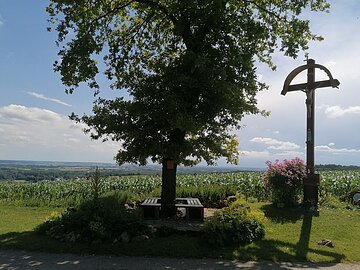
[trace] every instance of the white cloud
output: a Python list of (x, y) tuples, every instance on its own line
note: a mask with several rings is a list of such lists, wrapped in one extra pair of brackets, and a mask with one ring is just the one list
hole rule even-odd
[(77, 161), (96, 161), (113, 162), (113, 158), (117, 151), (121, 145), (115, 142), (105, 143), (98, 141), (91, 140), (88, 135), (84, 134), (81, 129), (86, 126), (83, 124), (76, 124), (64, 115), (58, 114), (52, 111), (39, 108), (33, 108), (17, 105), (11, 105), (0, 107), (0, 142), (1, 148), (0, 155), (0, 159), (17, 159), (40, 160)]
[(304, 155), (304, 153), (303, 152), (295, 151), (287, 151), (276, 153), (271, 153), (267, 151), (244, 151), (241, 153), (245, 156), (251, 157), (254, 158), (268, 158), (281, 157), (285, 157), (288, 159), (298, 157), (303, 157)]
[(245, 151), (241, 151), (241, 155), (245, 157), (256, 159), (270, 158), (268, 157), (270, 157), (270, 153), (267, 151), (249, 151), (243, 150)]
[(302, 158), (304, 155), (304, 153), (303, 152), (295, 151), (286, 151), (278, 153), (277, 153), (274, 155), (279, 156), (284, 156), (288, 159), (298, 157)]
[(332, 60), (330, 60), (328, 61), (323, 65), (329, 69), (330, 68), (336, 66), (337, 62), (336, 64), (336, 61)]
[(23, 135), (19, 135), (15, 137), (15, 141), (22, 142), (30, 142), (31, 140), (29, 136)]
[(356, 149), (340, 148), (334, 148), (330, 146), (325, 145), (315, 146), (315, 151), (319, 152), (336, 153), (336, 154), (343, 153), (360, 153), (360, 149)]
[(240, 162), (241, 165), (244, 166), (254, 167), (255, 166), (263, 168), (268, 160), (273, 161), (277, 159), (281, 160), (286, 159), (291, 159), (297, 157), (304, 159), (304, 154), (303, 152), (293, 151), (286, 151), (274, 153), (271, 152), (266, 150), (261, 151), (247, 150), (243, 150), (245, 151), (241, 151)]
[(4, 25), (5, 21), (1, 15), (0, 13), (0, 27)]
[(37, 98), (45, 100), (54, 102), (68, 107), (72, 107), (73, 106), (69, 104), (60, 100), (44, 96), (44, 95), (39, 93), (33, 92), (27, 92), (28, 94)]
[(330, 107), (329, 105), (325, 104), (320, 104), (322, 105), (317, 105), (315, 106), (317, 110), (325, 110)]
[(282, 143), (277, 146), (275, 146), (273, 145), (268, 147), (268, 149), (277, 150), (289, 150), (296, 149), (300, 148), (300, 146), (290, 142), (280, 142)]
[(281, 141), (275, 139), (263, 137), (255, 137), (249, 141), (252, 142), (261, 143), (267, 145), (268, 145), (267, 149), (276, 150), (290, 150), (299, 149), (300, 147), (300, 146), (294, 143)]
[(80, 142), (80, 140), (75, 138), (65, 138), (64, 141), (66, 143), (76, 143)]
[(5, 122), (13, 123), (18, 121), (22, 121), (27, 122), (30, 124), (33, 122), (48, 122), (50, 123), (54, 121), (58, 121), (61, 117), (60, 115), (56, 113), (49, 110), (33, 107), (27, 107), (20, 105), (11, 104), (11, 105), (0, 107), (0, 119), (7, 121)]
[(341, 117), (345, 115), (354, 114), (360, 114), (360, 106), (350, 106), (346, 108), (342, 108), (342, 107), (335, 105), (337, 106), (328, 106), (325, 110), (325, 114), (330, 118), (336, 118)]

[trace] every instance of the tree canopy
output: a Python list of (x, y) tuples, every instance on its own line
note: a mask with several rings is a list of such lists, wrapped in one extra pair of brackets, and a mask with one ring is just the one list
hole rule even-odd
[(94, 103), (93, 114), (80, 116), (73, 114), (71, 118), (89, 125), (87, 130), (93, 139), (114, 140), (122, 142), (122, 147), (115, 158), (119, 164), (127, 162), (145, 164), (150, 157), (152, 161), (162, 163), (164, 159), (173, 160), (178, 164), (194, 164), (204, 159), (209, 165), (221, 157), (226, 157), (229, 162), (236, 163), (239, 152), (237, 140), (230, 132), (231, 128), (238, 128), (243, 115), (259, 113), (256, 98), (256, 93), (267, 87), (258, 80), (256, 73), (256, 61), (264, 62), (274, 69), (271, 56), (276, 49), (288, 56), (296, 57), (300, 51), (306, 50), (310, 40), (322, 39), (310, 31), (309, 21), (298, 17), (304, 11), (327, 11), (330, 5), (324, 0), (98, 0), (52, 0), (47, 10), (58, 34), (58, 40), (60, 60), (54, 64), (70, 94), (84, 81), (98, 94), (100, 90), (97, 80), (98, 73), (104, 73), (111, 83), (111, 87), (128, 93), (130, 98), (119, 97), (112, 100), (97, 98)]

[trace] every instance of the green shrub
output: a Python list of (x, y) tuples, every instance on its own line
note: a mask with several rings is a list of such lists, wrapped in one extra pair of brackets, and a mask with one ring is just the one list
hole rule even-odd
[(214, 216), (210, 218), (205, 222), (204, 229), (204, 238), (209, 244), (214, 245), (226, 246), (231, 245), (245, 245), (257, 240), (262, 239), (265, 235), (264, 227), (260, 221), (253, 217), (257, 214), (252, 214), (249, 207), (245, 205), (239, 200), (229, 206), (215, 212)]
[(137, 201), (140, 201), (140, 196), (136, 194), (134, 194), (129, 191), (123, 191), (113, 190), (115, 191), (109, 191), (100, 196), (103, 198), (108, 198), (106, 197), (114, 198), (117, 200), (118, 204), (123, 206), (126, 204), (132, 204)]
[(356, 206), (352, 205), (350, 201), (344, 201), (332, 195), (326, 195), (328, 196), (324, 196), (320, 197), (319, 201), (319, 205), (322, 207), (332, 209), (356, 209)]
[(236, 195), (232, 195), (226, 198), (226, 202), (227, 206), (231, 205), (233, 203), (238, 200), (238, 196)]
[(287, 207), (292, 207), (297, 205), (299, 201), (300, 197), (302, 193), (302, 186), (303, 182), (306, 177), (306, 167), (301, 159), (296, 158), (291, 160), (285, 160), (282, 164), (277, 160), (275, 163), (267, 162), (268, 168), (264, 175), (264, 184), (266, 188), (271, 194), (271, 198), (273, 203), (278, 206)]
[(124, 203), (128, 202), (129, 196), (127, 193), (122, 194), (120, 192), (116, 193), (111, 193), (101, 196), (97, 199), (92, 199), (84, 202), (76, 207), (68, 208), (62, 215), (49, 220), (42, 224), (37, 229), (38, 232), (48, 235), (53, 238), (67, 242), (106, 242), (113, 241), (120, 238), (120, 236), (123, 232), (127, 232), (130, 236), (134, 236), (148, 233), (148, 227), (142, 223), (139, 216), (133, 211), (129, 211), (124, 208)]
[(258, 199), (253, 197), (247, 197), (246, 194), (238, 193), (235, 194), (237, 195), (232, 195), (226, 198), (226, 202), (225, 200), (226, 206), (229, 206), (235, 203), (235, 201), (237, 205), (239, 203), (241, 204), (254, 203), (258, 202)]

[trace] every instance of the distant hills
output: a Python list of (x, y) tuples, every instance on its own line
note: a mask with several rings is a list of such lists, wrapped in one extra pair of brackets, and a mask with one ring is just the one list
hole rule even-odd
[[(138, 175), (161, 175), (161, 165), (152, 164), (145, 166), (139, 166), (128, 164), (119, 166), (114, 163), (82, 162), (69, 162), (47, 161), (6, 160), (0, 160), (0, 180), (23, 180), (30, 181), (53, 180), (65, 179), (88, 178), (92, 175), (97, 166), (100, 170), (102, 176), (115, 176)], [(178, 174), (195, 174), (208, 173), (225, 172), (248, 171), (264, 171), (264, 168), (247, 168), (236, 166), (198, 166), (190, 167), (178, 166)], [(316, 165), (316, 170), (349, 170), (360, 169), (360, 166), (346, 166), (333, 164), (321, 165)]]
[(97, 167), (95, 166), (102, 167), (119, 167), (114, 163), (115, 164), (111, 163), (89, 162), (72, 162), (50, 161), (42, 161), (20, 160), (0, 160), (0, 167), (7, 166), (37, 166), (42, 167), (40, 166), (49, 167)]
[[(51, 161), (42, 161), (20, 160), (0, 160), (0, 168), (3, 167), (45, 167), (64, 168), (95, 169), (96, 167), (106, 169), (118, 169), (134, 171), (140, 171), (144, 170), (146, 171), (161, 170), (161, 166), (156, 164), (149, 164), (145, 166), (140, 166), (129, 164), (125, 164), (121, 166), (114, 163), (88, 162), (73, 162)], [(179, 166), (178, 169), (180, 171), (202, 171), (206, 172), (241, 171), (263, 171), (264, 168), (238, 167), (240, 166), (209, 166), (199, 165), (197, 166), (189, 167)]]
[(324, 164), (326, 165), (321, 164), (320, 165), (316, 165), (316, 169), (319, 170), (356, 170), (360, 169), (360, 166), (352, 165), (346, 165), (328, 164)]
[[(102, 176), (114, 176), (137, 175), (154, 175), (161, 174), (161, 166), (152, 164), (145, 166), (139, 166), (128, 164), (119, 166), (114, 163), (79, 162), (38, 161), (10, 160), (0, 160), (0, 180), (23, 180), (30, 181), (53, 180), (65, 179), (84, 178), (90, 177), (97, 166), (100, 170)], [(223, 172), (246, 171), (261, 171), (265, 169), (261, 168), (243, 168), (236, 166), (200, 166), (188, 167), (178, 166), (178, 173), (193, 174)]]

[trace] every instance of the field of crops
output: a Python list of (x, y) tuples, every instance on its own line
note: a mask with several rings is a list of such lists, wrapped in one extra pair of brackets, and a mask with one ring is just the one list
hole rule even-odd
[[(261, 172), (237, 172), (235, 173), (220, 173), (189, 175), (178, 175), (177, 181), (179, 196), (199, 196), (205, 200), (211, 196), (224, 197), (238, 192), (243, 194), (247, 197), (252, 197), (261, 200), (267, 198), (267, 193), (263, 186)], [(19, 183), (9, 182), (0, 182), (0, 201), (15, 202), (25, 202), (30, 205), (42, 204), (71, 205), (91, 196), (91, 180), (63, 180), (61, 181), (47, 181)], [(159, 191), (161, 186), (161, 180), (160, 176), (125, 176), (121, 177), (108, 177), (103, 179), (101, 187), (101, 194), (112, 190), (123, 191), (138, 195), (141, 197), (151, 194), (159, 195)], [(321, 172), (321, 178), (320, 197), (329, 194), (341, 197), (353, 190), (360, 187), (360, 170), (354, 170), (352, 171), (325, 171)]]

